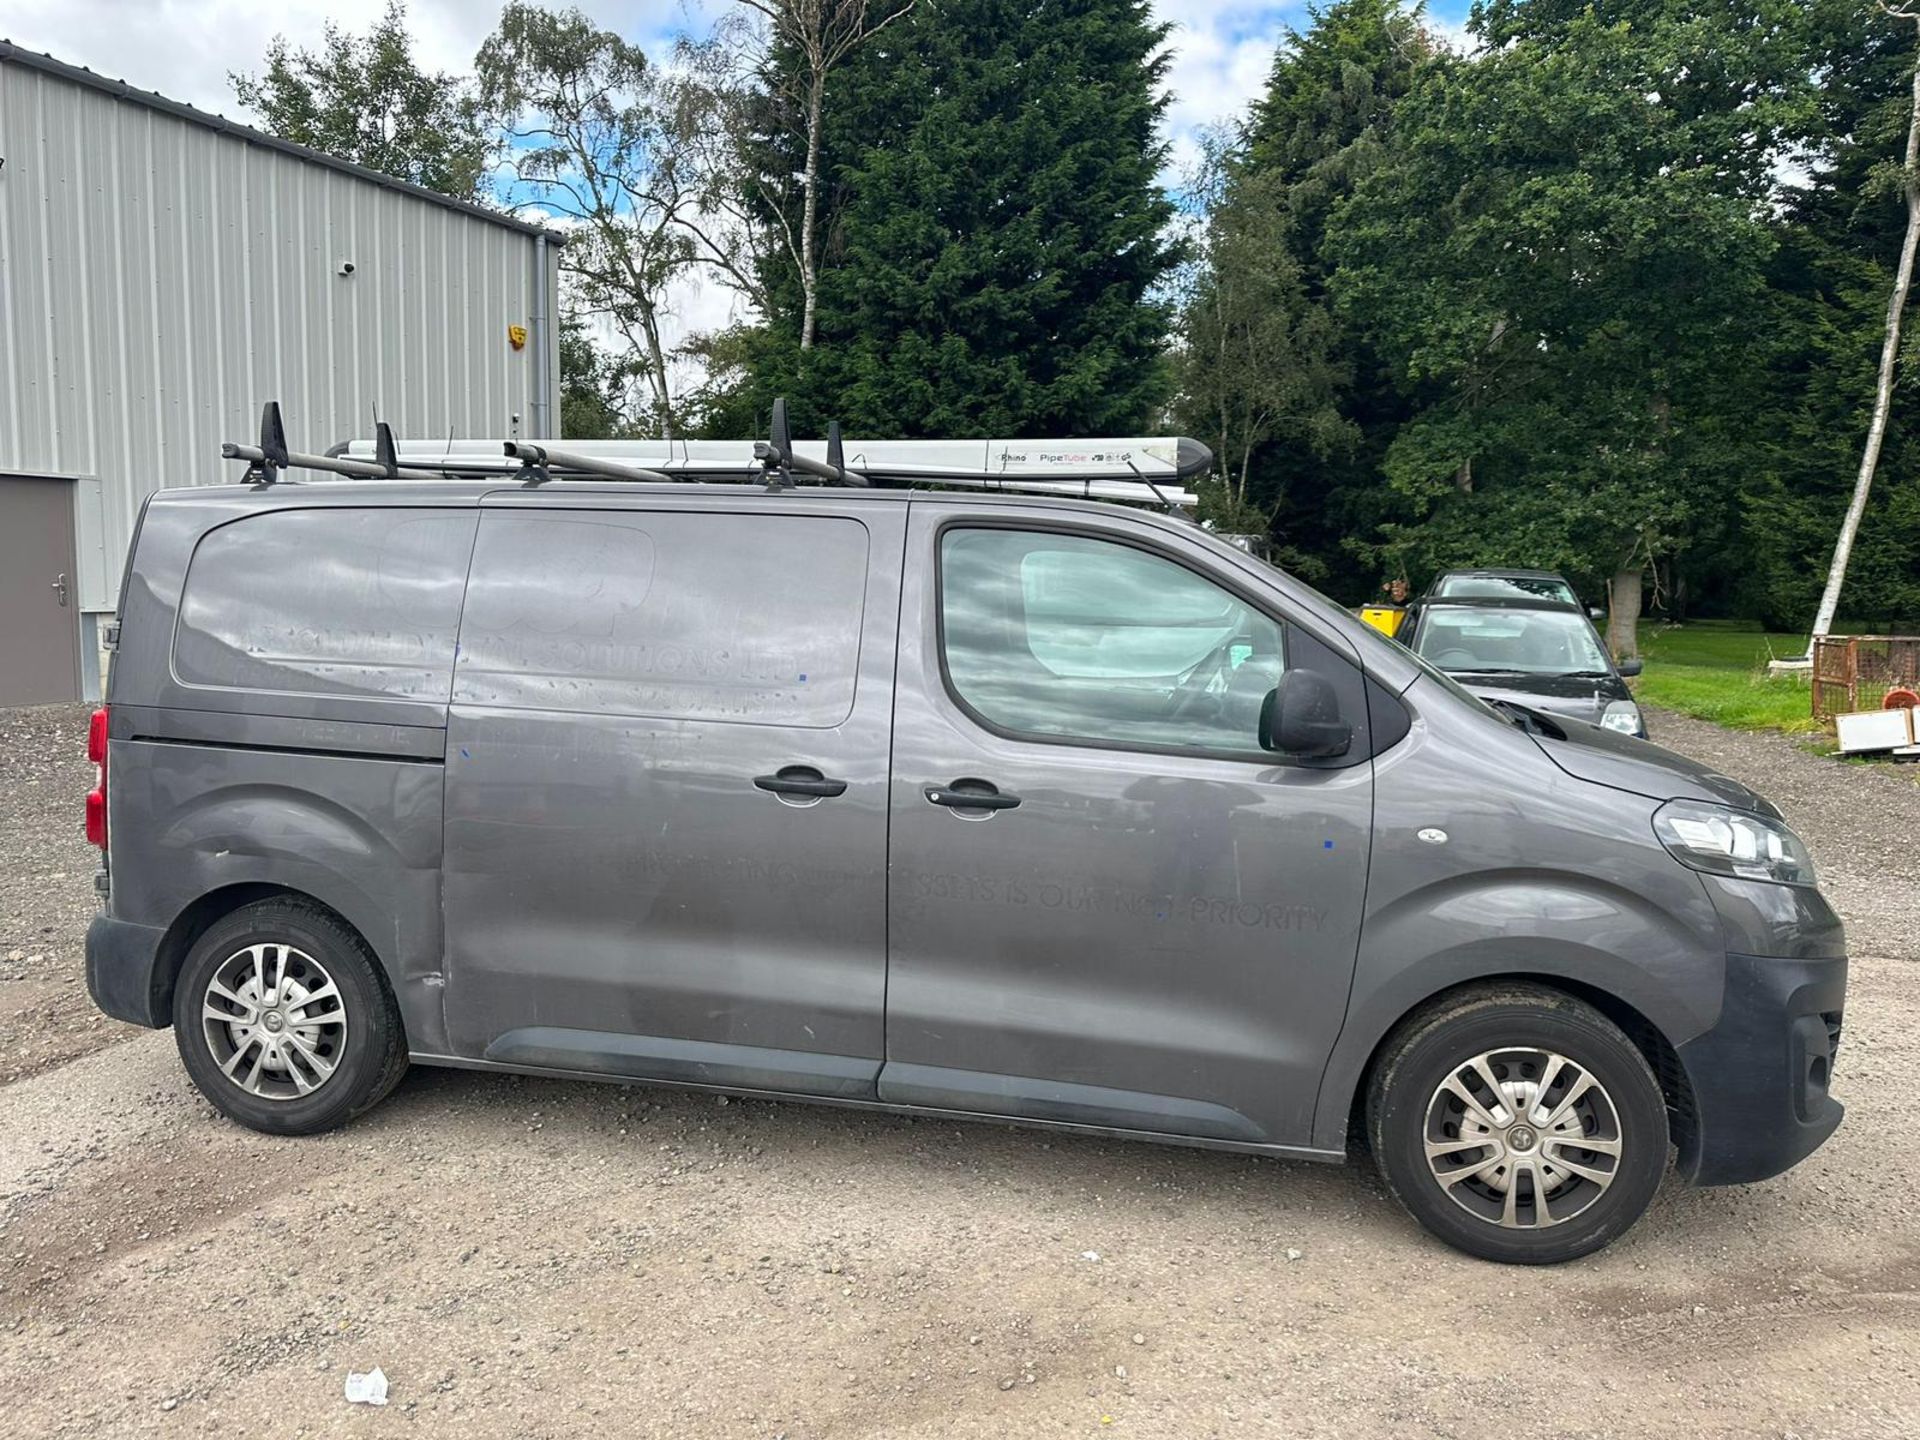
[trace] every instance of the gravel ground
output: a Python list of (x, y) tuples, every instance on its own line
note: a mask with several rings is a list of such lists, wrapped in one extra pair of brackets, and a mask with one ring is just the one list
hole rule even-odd
[(85, 989), (82, 950), (85, 928), (97, 908), (90, 881), (99, 863), (83, 832), (83, 797), (92, 784), (93, 768), (85, 755), (89, 709), (77, 705), (0, 710), (0, 1084), (17, 1080), (140, 1033), (95, 1011)]
[[(1834, 765), (1781, 741), (1655, 716), (1656, 736), (1774, 794), (1807, 836), (1857, 939), (1838, 1089), (1852, 1109), (1836, 1139), (1788, 1176), (1750, 1188), (1667, 1192), (1635, 1232), (1598, 1257), (1544, 1273), (1477, 1264), (1426, 1240), (1366, 1172), (662, 1091), (416, 1070), (388, 1102), (348, 1130), (308, 1141), (269, 1140), (220, 1121), (183, 1080), (168, 1036), (86, 1024), (72, 999), (91, 863), (75, 848), (77, 716), (8, 716), (8, 851), (26, 874), (0, 877), (8, 927), (48, 959), (7, 962), (5, 1066), (25, 1070), (16, 1052), (78, 1056), (0, 1091), (0, 1433), (555, 1436), (1153, 1435), (1458, 1436), (1898, 1437), (1920, 1432), (1920, 1227), (1905, 1206), (1920, 1178), (1904, 1097), (1920, 1083), (1911, 991), (1920, 792), (1903, 771)], [(344, 1373), (381, 1365), (394, 1385), (384, 1412), (345, 1404)], [(56, 1046), (20, 1032), (20, 985), (50, 988)], [(18, 754), (32, 736), (53, 748), (44, 766)]]

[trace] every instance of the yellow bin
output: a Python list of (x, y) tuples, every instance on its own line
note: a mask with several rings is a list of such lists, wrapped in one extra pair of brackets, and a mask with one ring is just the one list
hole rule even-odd
[(1373, 605), (1362, 607), (1359, 613), (1362, 620), (1390, 637), (1395, 636), (1406, 615), (1405, 607), (1394, 605)]

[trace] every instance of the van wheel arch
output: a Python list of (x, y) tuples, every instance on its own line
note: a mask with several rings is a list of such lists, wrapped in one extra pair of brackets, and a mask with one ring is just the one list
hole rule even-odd
[(1514, 972), (1484, 976), (1455, 984), (1423, 999), (1387, 1025), (1376, 1039), (1348, 1103), (1347, 1149), (1361, 1154), (1367, 1150), (1366, 1101), (1378, 1068), (1390, 1050), (1390, 1042), (1412, 1021), (1516, 985), (1545, 988), (1590, 1005), (1620, 1029), (1641, 1053), (1659, 1082), (1666, 1103), (1671, 1137), (1678, 1147), (1684, 1166), (1697, 1142), (1694, 1099), (1686, 1072), (1669, 1038), (1637, 1008), (1604, 990), (1556, 975)]
[(171, 1016), (174, 990), (188, 954), (203, 934), (237, 910), (266, 900), (284, 900), (307, 906), (321, 912), (355, 936), (379, 962), (376, 970), (391, 995), (392, 981), (385, 960), (363, 932), (335, 908), (305, 892), (287, 886), (245, 881), (207, 892), (186, 906), (170, 925), (160, 945), (156, 976), (156, 1013)]

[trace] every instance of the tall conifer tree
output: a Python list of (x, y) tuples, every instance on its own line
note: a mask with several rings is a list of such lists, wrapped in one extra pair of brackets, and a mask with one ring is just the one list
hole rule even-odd
[[(801, 352), (798, 277), (768, 275), (765, 323), (719, 347), (718, 357), (739, 367), (734, 393), (715, 407), (715, 429), (750, 427), (775, 394), (788, 394), (803, 433), (838, 418), (853, 432), (922, 435), (1097, 434), (1129, 431), (1148, 422), (1165, 389), (1160, 354), (1169, 316), (1153, 294), (1177, 258), (1165, 232), (1173, 210), (1160, 185), (1164, 26), (1153, 21), (1143, 0), (945, 0), (915, 8), (857, 52), (831, 77), (824, 112), (817, 334), (814, 349)], [(775, 139), (756, 160), (770, 177), (794, 174), (787, 144)], [(793, 63), (776, 48), (774, 65)]]

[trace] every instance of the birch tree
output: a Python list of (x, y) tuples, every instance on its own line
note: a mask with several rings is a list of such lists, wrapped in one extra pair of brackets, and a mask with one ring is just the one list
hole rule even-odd
[[(1898, 176), (1907, 214), (1906, 228), (1889, 299), (1873, 409), (1851, 500), (1843, 521), (1811, 633), (1816, 638), (1828, 635), (1835, 619), (1847, 569), (1872, 486), (1888, 424), (1897, 365), (1903, 314), (1910, 292), (1917, 248), (1920, 244), (1920, 59), (1916, 59), (1912, 77), (1912, 99), (1903, 162)], [(1880, 5), (1892, 19), (1913, 23), (1920, 36), (1920, 6), (1909, 0), (1898, 6)]]
[(666, 332), (668, 286), (698, 261), (698, 243), (681, 221), (693, 200), (674, 157), (673, 96), (642, 49), (599, 27), (578, 10), (560, 13), (511, 2), (475, 60), (481, 100), (502, 136), (504, 162), (523, 197), (536, 200), (570, 221), (572, 232), (560, 258), (573, 313), (607, 323), (635, 358), (650, 402), (649, 428), (671, 438), (679, 425)]
[[(794, 252), (802, 287), (803, 305), (799, 345), (803, 350), (812, 348), (816, 331), (819, 265), (819, 196), (822, 180), (822, 131), (827, 84), (832, 73), (869, 40), (912, 10), (917, 0), (765, 0), (740, 0), (741, 4), (762, 16), (773, 41), (791, 48), (800, 60), (796, 100), (804, 134), (803, 201), (798, 237), (784, 237)], [(771, 80), (775, 67), (765, 66), (764, 71)]]

